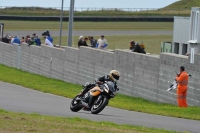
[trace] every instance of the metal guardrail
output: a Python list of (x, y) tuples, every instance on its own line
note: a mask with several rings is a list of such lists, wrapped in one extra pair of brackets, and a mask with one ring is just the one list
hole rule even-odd
[[(134, 22), (132, 21), (137, 22), (172, 22), (174, 21), (174, 17), (173, 16), (169, 17), (165, 16), (161, 17), (154, 16), (150, 17), (146, 16), (134, 16), (126, 17), (120, 16), (116, 17), (106, 16), (75, 16), (74, 19), (74, 21), (81, 22), (87, 21), (94, 22)], [(20, 20), (25, 21), (23, 20), (32, 21), (59, 21), (60, 19), (60, 17), (58, 16), (23, 16), (7, 15), (9, 16), (4, 15), (0, 15), (0, 20)], [(68, 21), (68, 17), (66, 16), (67, 17), (63, 17), (63, 21)]]

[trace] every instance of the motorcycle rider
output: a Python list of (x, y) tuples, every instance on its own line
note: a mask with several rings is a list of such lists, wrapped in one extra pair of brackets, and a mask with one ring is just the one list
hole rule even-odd
[[(96, 81), (96, 84), (92, 84), (87, 84), (79, 95), (80, 96), (82, 96), (91, 89), (95, 87), (97, 83), (98, 84), (99, 84), (103, 83), (107, 81), (109, 81), (113, 82), (115, 86), (115, 90), (118, 91), (119, 89), (117, 87), (117, 80), (119, 80), (120, 76), (120, 75), (119, 71), (115, 70), (111, 70), (109, 74), (110, 75), (107, 75), (100, 77), (95, 80)], [(89, 103), (87, 104), (85, 103), (86, 108), (90, 109), (91, 107), (92, 101), (94, 97), (92, 96), (90, 96)]]

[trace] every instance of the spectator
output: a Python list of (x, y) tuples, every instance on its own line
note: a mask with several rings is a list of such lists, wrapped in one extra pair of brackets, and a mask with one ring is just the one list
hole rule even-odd
[(35, 42), (37, 46), (41, 46), (41, 42), (40, 38), (38, 38), (37, 34), (35, 37)]
[(83, 42), (83, 46), (89, 46), (87, 44), (88, 38), (86, 37), (84, 37)]
[(97, 42), (98, 41), (94, 39), (93, 36), (89, 36), (90, 43), (91, 47), (94, 47), (95, 49)]
[(135, 42), (132, 40), (130, 43), (130, 50), (133, 50)]
[(30, 40), (30, 35), (27, 35), (25, 40), (27, 44)]
[(35, 41), (31, 38), (27, 38), (27, 42), (25, 42), (29, 45), (28, 46), (32, 45), (36, 45)]
[(11, 44), (11, 45), (15, 44), (20, 45), (20, 39), (16, 36), (12, 39)]
[(32, 34), (34, 38), (36, 37), (36, 33), (35, 33), (33, 34)]
[(53, 42), (53, 38), (49, 35), (51, 34), (47, 35), (48, 36), (47, 38), (52, 44)]
[(26, 42), (25, 38), (23, 36), (20, 41), (22, 43)]
[(49, 29), (46, 29), (48, 30), (43, 33), (42, 32), (42, 36), (46, 36), (50, 35)]
[(133, 53), (134, 52), (146, 54), (146, 51), (145, 53), (144, 48), (143, 50), (137, 42), (136, 43), (133, 41), (131, 41), (131, 45), (130, 50), (131, 48)]
[(31, 41), (35, 42), (33, 43), (36, 44), (35, 41), (36, 33), (34, 33), (33, 35), (32, 33)]
[(46, 38), (48, 37), (44, 37), (45, 41), (45, 45), (47, 45), (51, 47), (53, 47), (53, 44)]
[(97, 44), (99, 49), (106, 49), (106, 48), (108, 45), (107, 40), (106, 40), (104, 35), (101, 35), (101, 38), (98, 39)]
[(79, 37), (78, 46), (78, 47), (83, 46), (84, 37), (82, 35)]
[(5, 37), (2, 38), (2, 42), (7, 43), (11, 42), (10, 41), (8, 34), (5, 34)]
[(13, 36), (9, 36), (9, 41), (10, 39), (9, 43), (11, 44), (14, 40), (14, 37)]

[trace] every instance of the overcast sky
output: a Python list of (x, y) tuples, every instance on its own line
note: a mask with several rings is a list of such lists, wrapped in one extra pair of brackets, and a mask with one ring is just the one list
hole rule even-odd
[[(108, 8), (159, 8), (164, 7), (168, 5), (177, 1), (179, 0), (75, 0), (75, 7), (82, 7), (87, 8), (85, 7), (90, 7), (103, 8), (101, 7)], [(31, 6), (50, 7), (60, 7), (61, 5), (61, 1), (63, 0), (16, 0), (18, 1), (12, 0), (0, 0), (0, 6)], [(69, 7), (70, 3), (70, 0), (64, 0), (64, 7)]]

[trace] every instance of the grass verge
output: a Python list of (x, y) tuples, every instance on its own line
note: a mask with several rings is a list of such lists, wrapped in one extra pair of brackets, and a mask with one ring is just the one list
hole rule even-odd
[[(79, 85), (63, 82), (64, 81), (49, 78), (42, 76), (39, 75), (33, 74), (12, 68), (4, 66), (5, 65), (0, 65), (0, 80), (3, 81), (23, 86), (29, 88), (47, 93), (51, 93), (57, 95), (63, 96), (65, 97), (72, 98), (81, 91), (81, 86)], [(132, 111), (144, 112), (145, 113), (155, 114), (174, 117), (190, 119), (196, 120), (200, 120), (200, 108), (198, 107), (178, 108), (177, 106), (168, 104), (162, 104), (148, 101), (141, 98), (137, 98), (123, 95), (122, 94), (118, 94), (114, 99), (111, 99), (109, 105), (113, 107), (124, 109)]]
[[(74, 22), (74, 30), (172, 30), (173, 28), (173, 22)], [(5, 30), (43, 30), (45, 31), (46, 29), (55, 30), (59, 30), (60, 28), (60, 22), (58, 21), (16, 21), (0, 20), (2, 21), (0, 22), (5, 24)], [(68, 22), (63, 22), (63, 30), (67, 30), (68, 26)]]
[(25, 132), (46, 133), (81, 133), (94, 133), (92, 132), (99, 133), (105, 132), (114, 133), (145, 133), (149, 132), (154, 133), (175, 133), (174, 131), (170, 131), (159, 129), (148, 128), (139, 126), (119, 125), (113, 123), (107, 122), (94, 122), (89, 120), (78, 118), (64, 118), (60, 117), (44, 116), (36, 114), (31, 114), (15, 113), (9, 112), (2, 110), (0, 110), (0, 132), (7, 133), (14, 133), (12, 132), (19, 133)]

